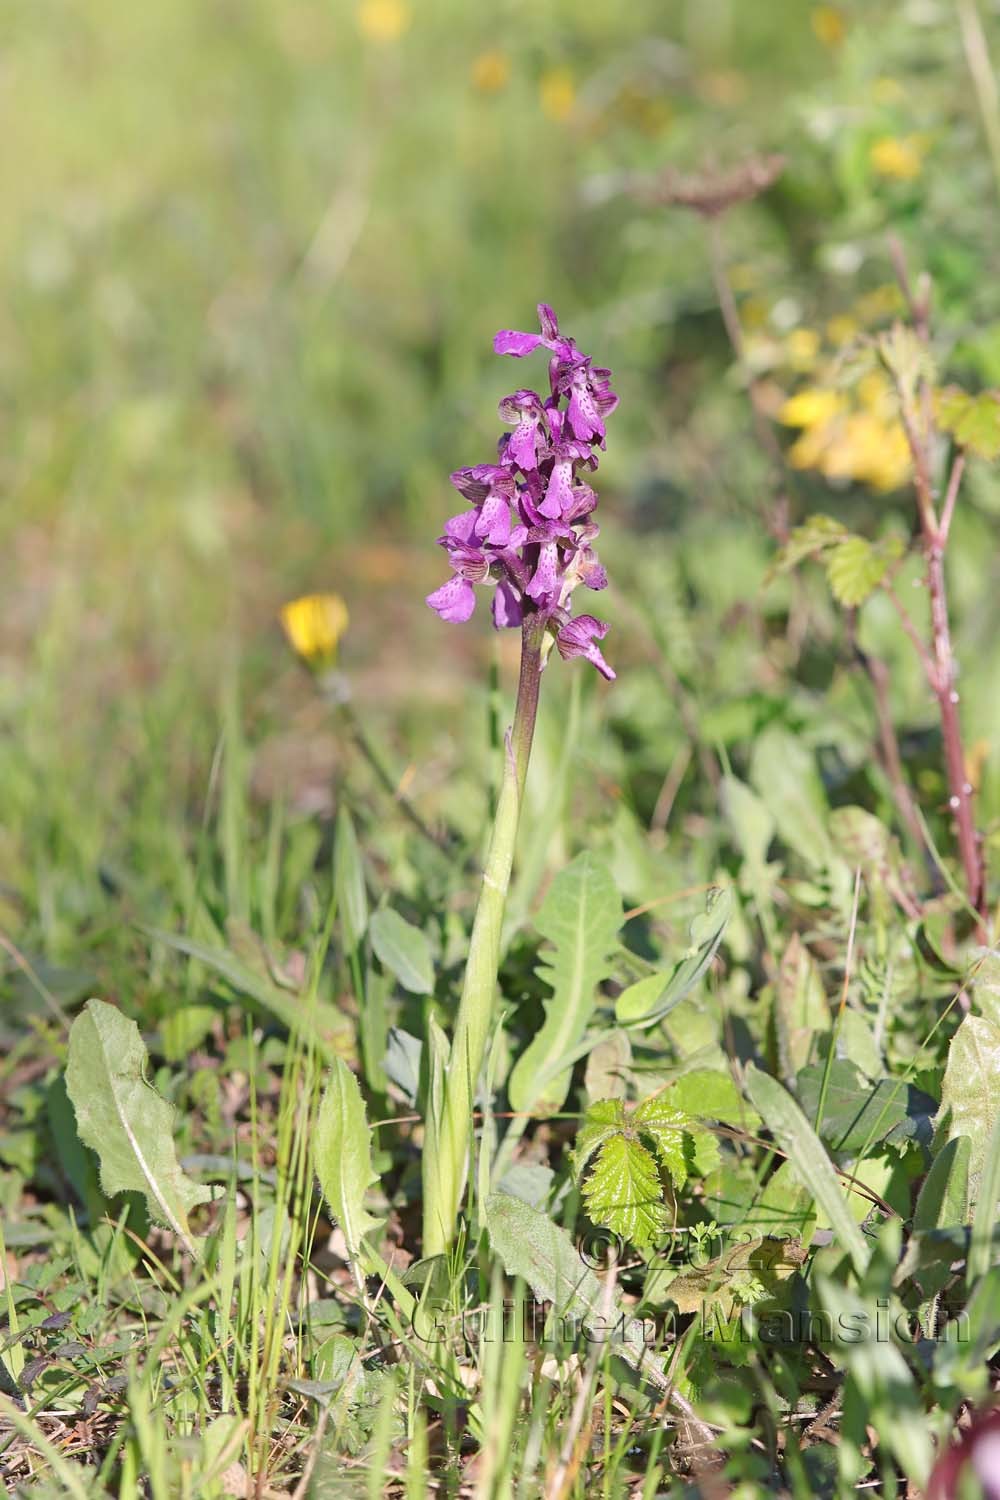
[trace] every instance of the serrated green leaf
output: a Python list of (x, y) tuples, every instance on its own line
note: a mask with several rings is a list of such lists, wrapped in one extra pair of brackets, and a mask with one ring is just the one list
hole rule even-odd
[(938, 423), (943, 430), (950, 433), (960, 445), (980, 457), (990, 460), (1000, 457), (1000, 392), (986, 391), (972, 395), (953, 387), (939, 393), (937, 408)]
[(895, 538), (876, 545), (859, 536), (847, 536), (830, 550), (826, 558), (827, 579), (832, 593), (837, 602), (848, 608), (860, 607), (882, 580), (891, 562), (901, 554), (902, 546)]
[(344, 1062), (338, 1058), (333, 1064), (317, 1117), (315, 1131), (315, 1168), (323, 1195), (341, 1229), (352, 1257), (358, 1256), (362, 1238), (380, 1223), (364, 1209), (365, 1192), (377, 1181), (371, 1158), (371, 1136), (364, 1104), (356, 1078)]
[(368, 929), (372, 948), (380, 961), (409, 993), (421, 995), (432, 994), (434, 986), (433, 965), (429, 943), (424, 933), (391, 908), (385, 907), (374, 912), (369, 920)]
[(630, 1123), (633, 1129), (652, 1140), (660, 1164), (667, 1169), (675, 1186), (680, 1188), (686, 1180), (687, 1170), (684, 1148), (684, 1135), (690, 1128), (690, 1120), (661, 1093), (641, 1102), (631, 1116)]
[(912, 328), (897, 321), (890, 329), (879, 335), (876, 344), (880, 358), (892, 377), (904, 406), (912, 406), (915, 399), (918, 385), (923, 381), (933, 383), (936, 374), (934, 360), (926, 344)]
[(352, 820), (346, 806), (341, 806), (337, 814), (334, 851), (334, 893), (343, 946), (346, 952), (353, 952), (364, 938), (368, 922), (368, 905), (363, 863)]
[(171, 1228), (191, 1252), (195, 1251), (186, 1220), (191, 1207), (213, 1199), (213, 1190), (192, 1181), (180, 1168), (173, 1140), (175, 1110), (145, 1079), (148, 1056), (137, 1026), (113, 1006), (92, 998), (71, 1026), (65, 1084), (74, 1108), (80, 1139), (99, 1155), (101, 1188), (109, 1196), (128, 1191), (144, 1194), (152, 1217)]
[(577, 1176), (582, 1175), (591, 1156), (613, 1134), (625, 1129), (625, 1113), (623, 1101), (617, 1097), (596, 1101), (588, 1107), (583, 1123), (577, 1134), (575, 1143), (570, 1153), (570, 1160)]
[(565, 1060), (582, 1039), (594, 1009), (597, 986), (610, 974), (610, 960), (624, 916), (621, 899), (606, 864), (585, 851), (560, 872), (552, 883), (536, 920), (536, 928), (551, 946), (545, 952), (538, 974), (552, 989), (551, 998), (545, 1002), (545, 1021), (513, 1069), (508, 1090), (512, 1109), (549, 1115), (563, 1108), (573, 1072)]
[(617, 1234), (641, 1249), (652, 1245), (666, 1227), (667, 1217), (660, 1175), (653, 1155), (637, 1140), (615, 1132), (602, 1146), (582, 1190), (584, 1204), (591, 1220)]
[(620, 1025), (632, 1028), (648, 1028), (661, 1020), (687, 996), (711, 965), (720, 944), (733, 909), (733, 897), (731, 887), (718, 887), (710, 891), (706, 903), (706, 910), (691, 923), (689, 948), (669, 975), (651, 976), (627, 988), (617, 999), (616, 1016)]

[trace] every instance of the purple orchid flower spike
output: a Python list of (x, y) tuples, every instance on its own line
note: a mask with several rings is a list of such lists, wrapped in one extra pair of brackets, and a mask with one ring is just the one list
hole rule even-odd
[(549, 351), (549, 397), (523, 387), (500, 403), (500, 418), (514, 428), (500, 436), (497, 461), (460, 469), (451, 474), (451, 482), (472, 508), (448, 521), (439, 543), (447, 553), (453, 576), (426, 600), (448, 622), (463, 622), (474, 612), (476, 584), (494, 586), (492, 614), (496, 629), (533, 625), (542, 646), (542, 664), (553, 642), (563, 657), (584, 656), (609, 680), (615, 677), (596, 644), (609, 627), (589, 614), (570, 619), (571, 595), (580, 584), (596, 591), (607, 586), (607, 576), (591, 545), (600, 531), (591, 519), (598, 495), (583, 475), (595, 471), (606, 440), (606, 419), (618, 405), (609, 370), (594, 365), (560, 329), (553, 309), (544, 303), (538, 305), (539, 334), (502, 329), (494, 338), (494, 352), (522, 359), (542, 347)]

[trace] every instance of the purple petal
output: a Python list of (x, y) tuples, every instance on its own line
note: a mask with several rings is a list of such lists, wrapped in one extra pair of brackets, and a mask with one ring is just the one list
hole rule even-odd
[(537, 468), (537, 451), (538, 425), (537, 416), (527, 413), (520, 421), (507, 446), (506, 453), (510, 460), (523, 470), (528, 471)]
[(590, 391), (585, 382), (574, 382), (569, 403), (568, 414), (570, 425), (576, 438), (583, 440), (589, 440), (595, 438), (603, 439), (605, 435), (605, 427)]
[(439, 539), (440, 544), (449, 549), (456, 545), (475, 545), (476, 537), (477, 510), (467, 510), (447, 520), (445, 524), (445, 535)]
[(572, 463), (567, 460), (554, 463), (547, 487), (544, 501), (539, 508), (540, 514), (553, 519), (559, 519), (573, 503), (572, 478)]
[(525, 592), (538, 603), (546, 599), (555, 592), (557, 585), (557, 545), (550, 541), (541, 546), (538, 563), (534, 574)]
[(542, 335), (518, 332), (511, 330), (499, 330), (494, 337), (494, 352), (501, 355), (512, 355), (516, 357), (523, 357), (530, 354), (544, 342)]
[(493, 545), (504, 546), (509, 542), (511, 528), (510, 505), (506, 497), (491, 493), (483, 502), (476, 525), (477, 535)]
[(557, 318), (550, 305), (543, 303), (538, 303), (537, 310), (543, 339), (548, 343), (559, 339), (559, 327)]
[(454, 623), (466, 622), (472, 615), (475, 605), (475, 593), (472, 584), (462, 577), (454, 577), (426, 598), (427, 604), (438, 613), (443, 620)]
[(607, 680), (614, 680), (616, 675), (606, 661), (595, 642), (604, 638), (609, 628), (607, 624), (589, 615), (580, 615), (566, 624), (556, 635), (556, 644), (561, 656), (565, 659), (584, 656)]
[(494, 595), (492, 607), (494, 625), (496, 629), (518, 626), (522, 621), (522, 608), (520, 599), (516, 591), (507, 580), (502, 579), (498, 582)]

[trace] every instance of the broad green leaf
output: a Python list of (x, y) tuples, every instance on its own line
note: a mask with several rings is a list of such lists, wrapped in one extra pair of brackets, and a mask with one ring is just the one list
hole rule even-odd
[(545, 951), (538, 975), (552, 988), (552, 997), (545, 1002), (545, 1020), (513, 1069), (508, 1087), (512, 1109), (545, 1115), (561, 1110), (568, 1092), (573, 1068), (565, 1066), (568, 1054), (581, 1042), (594, 1009), (597, 987), (610, 973), (610, 960), (624, 916), (621, 899), (606, 865), (588, 852), (582, 853), (555, 877), (536, 919), (537, 929), (552, 947)]
[(428, 940), (422, 931), (408, 922), (391, 908), (383, 908), (373, 913), (369, 920), (368, 929), (373, 950), (380, 961), (408, 992), (420, 995), (433, 993), (434, 984), (433, 966)]
[(774, 1019), (779, 1069), (787, 1085), (791, 1086), (796, 1075), (816, 1053), (818, 1037), (828, 1031), (830, 1024), (829, 1009), (817, 965), (797, 934), (793, 933), (781, 961), (774, 993)]
[(614, 1352), (663, 1393), (669, 1387), (661, 1364), (644, 1346), (645, 1331), (641, 1322), (628, 1317), (615, 1297), (609, 1299), (606, 1289), (587, 1265), (582, 1261), (568, 1233), (543, 1214), (515, 1198), (496, 1192), (486, 1202), (486, 1222), (493, 1248), (502, 1261), (509, 1276), (523, 1278), (539, 1301), (552, 1303), (556, 1317), (577, 1322), (591, 1336), (609, 1341)]
[(343, 947), (346, 952), (353, 952), (363, 939), (368, 925), (368, 905), (363, 863), (352, 820), (346, 807), (342, 805), (337, 814), (334, 851), (334, 894)]
[(776, 723), (765, 729), (756, 739), (751, 760), (751, 780), (774, 818), (780, 838), (814, 869), (823, 869), (830, 863), (832, 848), (826, 825), (828, 810), (826, 798), (812, 752), (798, 738)]
[(371, 1139), (364, 1103), (356, 1077), (340, 1058), (333, 1063), (317, 1117), (315, 1131), (315, 1169), (323, 1195), (342, 1232), (352, 1259), (358, 1256), (363, 1236), (378, 1226), (380, 1221), (369, 1215), (364, 1206), (365, 1193), (377, 1180), (372, 1164)]
[(988, 1146), (1000, 1112), (1000, 1025), (985, 1016), (965, 1015), (951, 1041), (943, 1083), (938, 1129), (947, 1139), (966, 1134), (971, 1140), (971, 1155), (969, 1175), (971, 1206), (977, 1202)]
[(664, 1097), (667, 1102), (690, 1116), (703, 1119), (713, 1119), (751, 1132), (759, 1126), (760, 1118), (745, 1100), (728, 1071), (699, 1068), (684, 1073), (671, 1084)]
[(630, 1124), (633, 1130), (652, 1141), (660, 1164), (668, 1171), (675, 1186), (683, 1186), (687, 1173), (684, 1154), (684, 1134), (689, 1133), (691, 1123), (683, 1113), (676, 1108), (672, 1099), (660, 1093), (642, 1101), (630, 1116)]
[(805, 1113), (832, 1151), (854, 1155), (879, 1141), (899, 1147), (911, 1140), (928, 1147), (933, 1134), (932, 1119), (937, 1107), (934, 1100), (910, 1083), (887, 1077), (869, 1083), (852, 1062), (837, 1058), (830, 1066), (821, 1125), (816, 1122), (826, 1063), (812, 1064), (801, 1070), (797, 1079), (797, 1092)]
[(653, 1155), (640, 1141), (616, 1132), (602, 1146), (581, 1192), (588, 1218), (641, 1249), (652, 1246), (667, 1228), (668, 1216), (660, 1175)]
[(869, 1258), (868, 1247), (844, 1200), (843, 1192), (831, 1162), (811, 1125), (796, 1102), (778, 1081), (751, 1064), (746, 1070), (746, 1087), (751, 1101), (787, 1157), (796, 1176), (823, 1210), (843, 1248), (848, 1251), (858, 1275), (863, 1274)]
[(710, 891), (706, 903), (706, 911), (694, 919), (690, 928), (688, 949), (669, 975), (651, 976), (627, 988), (617, 999), (616, 1014), (619, 1025), (645, 1029), (659, 1022), (686, 997), (711, 965), (720, 944), (733, 909), (733, 897), (731, 887), (718, 887)]
[(862, 537), (851, 535), (847, 537), (830, 550), (826, 558), (826, 576), (832, 593), (837, 602), (849, 609), (863, 604), (882, 580), (891, 562), (900, 556), (903, 547), (895, 538), (876, 545)]
[(939, 393), (937, 404), (938, 421), (943, 430), (950, 433), (960, 445), (980, 457), (990, 460), (1000, 457), (1000, 392), (986, 391), (972, 395), (952, 386)]
[(66, 1077), (67, 1092), (73, 1104), (80, 1139), (99, 1155), (101, 1188), (110, 1197), (127, 1190), (144, 1194), (152, 1217), (171, 1228), (193, 1254), (187, 1216), (191, 1207), (213, 1199), (212, 1190), (189, 1179), (179, 1167), (173, 1139), (175, 1110), (145, 1079), (148, 1056), (137, 1026), (113, 1006), (92, 998), (71, 1026)]

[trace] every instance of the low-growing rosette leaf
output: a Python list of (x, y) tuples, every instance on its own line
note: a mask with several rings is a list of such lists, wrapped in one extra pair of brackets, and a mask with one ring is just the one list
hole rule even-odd
[(572, 1052), (581, 1042), (594, 1009), (597, 988), (611, 973), (611, 959), (624, 916), (621, 899), (607, 865), (588, 852), (581, 853), (555, 877), (535, 921), (537, 929), (550, 945), (544, 952), (538, 974), (552, 988), (551, 998), (544, 1003), (545, 1020), (512, 1071), (509, 1086), (510, 1106), (515, 1110), (549, 1115), (561, 1109), (568, 1093), (572, 1071)]
[(317, 1116), (315, 1131), (315, 1168), (322, 1192), (342, 1232), (352, 1258), (357, 1257), (363, 1237), (380, 1223), (365, 1208), (365, 1193), (377, 1180), (371, 1158), (371, 1135), (363, 1099), (355, 1076), (341, 1059), (335, 1059)]
[(665, 1174), (674, 1190), (685, 1184), (694, 1135), (700, 1133), (690, 1118), (660, 1095), (650, 1097), (629, 1114), (620, 1099), (600, 1100), (589, 1108), (571, 1156), (576, 1175), (583, 1178), (582, 1194), (588, 1217), (641, 1249), (652, 1246), (667, 1227), (669, 1220)]
[(77, 1127), (81, 1140), (99, 1155), (101, 1188), (110, 1197), (126, 1191), (144, 1194), (152, 1217), (172, 1230), (192, 1254), (195, 1248), (188, 1227), (188, 1212), (196, 1205), (213, 1199), (213, 1189), (193, 1182), (180, 1168), (173, 1139), (175, 1110), (146, 1080), (148, 1055), (135, 1022), (124, 1016), (116, 1007), (92, 998), (71, 1026), (65, 1084), (76, 1115)]

